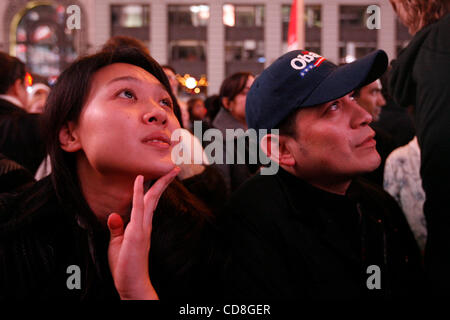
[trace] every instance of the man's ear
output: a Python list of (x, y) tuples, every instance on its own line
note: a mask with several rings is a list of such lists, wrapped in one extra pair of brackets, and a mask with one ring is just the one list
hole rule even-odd
[(287, 145), (289, 140), (289, 137), (276, 134), (267, 134), (261, 139), (260, 146), (262, 150), (271, 160), (276, 162), (280, 165), (282, 165), (290, 167), (295, 165), (295, 159)]
[(61, 129), (59, 133), (59, 139), (61, 147), (64, 151), (69, 152), (75, 152), (81, 149), (81, 145), (77, 130), (76, 129), (75, 124), (72, 122), (68, 122), (68, 123), (64, 125)]

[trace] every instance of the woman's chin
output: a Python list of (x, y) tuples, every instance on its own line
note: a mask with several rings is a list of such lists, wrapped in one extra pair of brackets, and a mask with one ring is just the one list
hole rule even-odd
[(175, 164), (173, 162), (169, 162), (167, 163), (159, 163), (157, 167), (153, 166), (152, 168), (143, 168), (143, 169), (139, 174), (144, 176), (144, 180), (154, 180), (159, 178), (167, 174), (173, 169), (175, 168)]

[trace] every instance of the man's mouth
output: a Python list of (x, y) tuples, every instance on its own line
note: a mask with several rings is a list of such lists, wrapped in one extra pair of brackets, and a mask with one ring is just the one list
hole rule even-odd
[(368, 137), (361, 143), (356, 146), (357, 147), (374, 147), (376, 144), (376, 142), (374, 138), (375, 135), (373, 134)]

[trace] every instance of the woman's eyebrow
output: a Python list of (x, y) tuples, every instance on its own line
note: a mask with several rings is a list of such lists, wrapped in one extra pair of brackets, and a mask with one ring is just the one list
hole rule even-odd
[[(121, 76), (123, 77), (118, 77), (113, 79), (109, 81), (106, 85), (109, 85), (116, 82), (121, 81), (131, 81), (136, 82), (140, 84), (145, 84), (146, 82), (142, 80), (132, 76)], [(167, 91), (165, 87), (160, 83), (155, 83), (151, 85), (154, 85), (158, 87), (163, 90)]]
[(115, 82), (120, 81), (127, 81), (142, 82), (141, 80), (131, 76), (121, 76), (123, 77), (118, 77), (111, 80), (106, 84), (109, 85)]

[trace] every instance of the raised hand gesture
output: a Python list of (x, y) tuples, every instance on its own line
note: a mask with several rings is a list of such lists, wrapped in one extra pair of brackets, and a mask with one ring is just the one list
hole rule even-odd
[(143, 176), (139, 176), (135, 179), (132, 209), (129, 223), (124, 232), (124, 224), (120, 215), (116, 213), (109, 214), (107, 224), (110, 231), (110, 241), (108, 251), (108, 259), (110, 268), (117, 291), (122, 299), (145, 300), (143, 299), (157, 300), (158, 296), (150, 281), (148, 260), (150, 247), (153, 214), (160, 197), (163, 192), (179, 172), (180, 168), (176, 167), (166, 175), (158, 179), (155, 183), (144, 196)]

